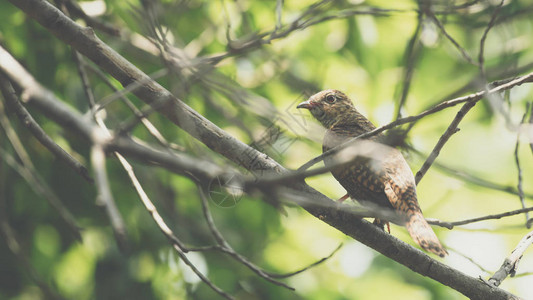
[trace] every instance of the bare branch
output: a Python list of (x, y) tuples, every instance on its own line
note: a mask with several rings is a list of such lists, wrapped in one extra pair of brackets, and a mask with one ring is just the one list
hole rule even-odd
[(295, 289), (281, 282), (276, 280), (242, 256), (233, 250), (229, 244), (218, 230), (215, 225), (213, 219), (209, 210), (208, 203), (205, 192), (201, 186), (198, 186), (199, 193), (201, 201), (203, 213), (209, 228), (217, 243), (223, 250), (226, 253), (230, 255), (235, 259), (243, 264), (259, 276), (272, 283), (294, 291)]
[(417, 26), (412, 36), (407, 45), (404, 55), (405, 57), (405, 61), (403, 81), (400, 98), (396, 113), (396, 120), (401, 118), (402, 114), (402, 109), (406, 102), (409, 91), (411, 84), (415, 66), (419, 53), (420, 49), (420, 34), (422, 26), (423, 18), (423, 13), (420, 11), (418, 11)]
[(447, 249), (452, 251), (464, 258), (471, 262), (474, 265), (484, 272), (484, 273), (489, 274), (492, 272), (490, 271), (477, 262), (471, 257), (453, 248), (448, 245), (446, 245), (446, 247)]
[[(92, 183), (93, 181), (89, 174), (89, 173), (85, 166), (74, 158), (53, 141), (37, 123), (29, 113), (16, 98), (15, 91), (5, 76), (0, 72), (0, 88), (6, 101), (14, 110), (23, 125), (27, 127), (37, 140), (58, 158), (79, 174), (86, 180)], [(6, 51), (0, 47), (0, 52)]]
[(458, 125), (466, 115), (470, 109), (474, 107), (477, 102), (472, 101), (464, 104), (450, 124), (444, 133), (439, 139), (437, 143), (434, 147), (432, 151), (422, 166), (415, 176), (415, 181), (417, 185), (429, 169), (439, 154), (441, 150), (452, 135), (459, 131)]
[(343, 244), (341, 243), (327, 256), (322, 258), (319, 260), (303, 268), (299, 269), (299, 270), (284, 274), (277, 274), (266, 272), (268, 275), (274, 278), (285, 278), (293, 276), (299, 274), (328, 260), (342, 248)]
[(470, 56), (464, 48), (447, 32), (443, 25), (431, 10), (432, 9), (426, 9), (425, 12), (441, 31), (444, 36), (454, 45), (461, 54), (464, 59), (469, 63), (473, 65), (477, 65)]
[[(75, 219), (59, 198), (39, 175), (23, 145), (7, 117), (4, 107), (3, 102), (0, 102), (0, 125), (4, 130), (8, 139), (20, 160), (20, 163), (13, 158), (7, 151), (0, 149), (0, 153), (3, 153), (2, 157), (6, 162), (9, 165), (27, 181), (31, 189), (33, 189), (36, 195), (42, 195), (50, 205), (52, 207), (56, 210), (61, 218), (66, 224), (69, 229), (74, 235), (76, 239), (81, 240), (81, 234), (80, 229)], [(4, 85), (5, 81), (0, 78), (0, 85)]]
[(500, 2), (494, 11), (488, 24), (484, 32), (480, 41), (480, 48), (478, 58), (478, 64), (480, 71), (480, 75), (485, 81), (486, 75), (485, 76), (484, 56), (485, 42), (488, 35), (488, 33), (495, 24), (496, 19), (504, 3), (504, 0), (501, 0)]
[(106, 162), (104, 150), (100, 145), (94, 145), (91, 150), (91, 160), (95, 176), (95, 182), (98, 190), (97, 203), (103, 205), (109, 217), (119, 248), (124, 252), (127, 248), (127, 236), (125, 224), (113, 198), (108, 179), (105, 163)]
[(78, 225), (76, 220), (69, 211), (63, 204), (59, 198), (40, 178), (36, 173), (35, 170), (23, 164), (19, 164), (16, 159), (9, 154), (5, 149), (0, 148), (0, 157), (27, 182), (29, 187), (33, 190), (36, 195), (43, 196), (48, 202), (58, 213), (62, 220), (66, 223), (68, 228), (73, 234), (78, 241), (82, 241), (81, 230), (82, 228)]
[(440, 226), (445, 227), (452, 230), (454, 226), (464, 225), (481, 221), (489, 220), (494, 219), (500, 219), (504, 217), (512, 216), (533, 211), (533, 207), (527, 207), (529, 208), (524, 208), (516, 210), (506, 212), (498, 214), (488, 215), (484, 216), (460, 221), (450, 222), (444, 222), (439, 220), (433, 219), (427, 219), (428, 223), (431, 224)]
[[(432, 165), (438, 169), (438, 170), (451, 176), (454, 178), (458, 178), (465, 182), (473, 184), (482, 187), (515, 195), (519, 195), (518, 190), (514, 186), (501, 184), (499, 183), (490, 181), (467, 172), (463, 170), (457, 169), (451, 167), (435, 161)], [(429, 156), (422, 153), (418, 150), (412, 147), (408, 147), (409, 150), (423, 158)], [(533, 193), (524, 193), (524, 196), (533, 199)]]
[(532, 231), (522, 238), (515, 249), (511, 253), (504, 261), (502, 265), (498, 271), (488, 280), (488, 283), (494, 286), (499, 286), (504, 279), (508, 276), (514, 277), (515, 274), (518, 267), (519, 262), (523, 255), (525, 251), (533, 242), (533, 231)]
[[(517, 169), (517, 177), (518, 175), (517, 183), (517, 187), (519, 199), (521, 204), (522, 208), (525, 208), (526, 204), (525, 203), (525, 198), (523, 188), (523, 174), (521, 166), (519, 157), (520, 135), (521, 131), (519, 127), (517, 135), (517, 139), (515, 145), (514, 156)], [(529, 111), (529, 107), (530, 103), (526, 103), (525, 113), (524, 113), (519, 126), (523, 125), (526, 121), (527, 115)], [(530, 228), (531, 226), (530, 218), (528, 213), (525, 213), (526, 225), (527, 228)]]
[(173, 245), (174, 249), (178, 252), (178, 254), (185, 264), (189, 266), (194, 273), (205, 283), (212, 289), (224, 298), (232, 300), (235, 299), (234, 297), (225, 292), (215, 285), (197, 269), (195, 265), (191, 262), (185, 254), (184, 251), (175, 244)]
[(173, 247), (184, 262), (202, 281), (217, 293), (228, 299), (232, 299), (234, 298), (222, 290), (201, 273), (188, 259), (185, 254), (187, 251), (183, 244), (166, 224), (142, 187), (135, 174), (132, 167), (124, 157), (117, 152), (114, 153), (127, 173), (133, 185), (143, 204), (154, 220), (162, 232), (169, 240), (172, 244)]

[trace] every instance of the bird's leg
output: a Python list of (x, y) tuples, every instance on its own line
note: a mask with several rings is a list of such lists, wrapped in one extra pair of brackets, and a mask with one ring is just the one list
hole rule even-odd
[(387, 228), (387, 230), (390, 235), (390, 223), (386, 221), (383, 221), (377, 218), (375, 218), (373, 224), (380, 228), (381, 229), (385, 231), (385, 225)]
[(337, 202), (341, 203), (347, 199), (349, 198), (349, 194), (347, 192), (347, 194), (343, 196), (339, 199), (338, 198)]

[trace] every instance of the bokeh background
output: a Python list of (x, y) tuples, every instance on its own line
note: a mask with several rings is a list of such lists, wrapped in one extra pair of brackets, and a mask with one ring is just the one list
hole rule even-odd
[[(294, 169), (321, 153), (322, 128), (306, 113), (295, 108), (309, 94), (327, 88), (341, 89), (353, 99), (358, 109), (377, 125), (385, 125), (400, 116), (415, 115), (442, 101), (483, 90), (486, 83), (526, 74), (533, 70), (533, 5), (528, 0), (494, 1), (250, 1), (133, 1), (76, 1), (86, 14), (120, 32), (95, 29), (96, 35), (147, 74), (159, 74), (156, 80), (207, 118), (242, 141), (266, 153), (285, 166)], [(0, 299), (45, 299), (46, 294), (35, 278), (66, 299), (211, 299), (217, 296), (183, 264), (142, 205), (118, 161), (109, 158), (107, 166), (114, 196), (127, 225), (129, 244), (128, 252), (119, 251), (104, 211), (96, 203), (96, 189), (59, 162), (31, 136), (9, 108), (3, 108), (1, 114), (6, 117), (25, 147), (40, 177), (67, 207), (82, 228), (82, 243), (76, 240), (50, 205), (6, 162), (6, 155), (17, 158), (3, 128), (0, 132), (0, 200), (4, 227), (0, 247)], [(210, 204), (216, 225), (236, 251), (273, 273), (293, 272), (331, 254), (342, 242), (342, 248), (324, 263), (283, 281), (297, 289), (293, 292), (269, 283), (227, 256), (214, 252), (191, 253), (189, 259), (219, 287), (241, 299), (462, 299), (463, 295), (430, 279), (421, 276), (340, 233), (296, 206), (286, 205), (282, 212), (262, 200), (262, 194), (244, 195), (227, 206), (213, 200)], [(533, 139), (532, 125), (520, 125), (527, 103), (533, 101), (532, 84), (526, 84), (480, 102), (469, 112), (418, 187), (419, 199), (426, 218), (455, 221), (522, 208), (517, 190), (518, 174), (515, 151), (519, 135), (518, 155), (527, 207), (532, 205), (533, 152), (529, 144)], [(71, 49), (9, 3), (0, 1), (0, 43), (44, 85), (60, 98), (84, 114), (88, 107)], [(524, 214), (457, 227), (452, 230), (433, 227), (451, 254), (441, 261), (472, 276), (490, 277), (527, 232)], [(168, 224), (190, 246), (213, 244), (203, 217), (196, 184), (188, 178), (133, 162), (141, 182)], [(400, 127), (407, 130), (404, 153), (414, 172), (418, 170), (459, 109), (460, 105), (428, 116), (411, 126)], [(236, 169), (235, 165), (210, 150), (158, 114), (153, 112), (148, 119), (181, 151)], [(29, 106), (31, 114), (56, 142), (88, 165), (89, 145)], [(533, 298), (533, 250), (527, 250), (514, 277), (506, 279), (501, 287), (526, 299)], [(307, 183), (335, 200), (346, 192), (328, 173), (308, 179)], [(105, 123), (114, 130), (133, 116), (121, 100), (106, 105)], [(95, 72), (88, 72), (98, 102), (111, 98), (115, 94)], [(484, 77), (479, 66), (480, 40), (496, 10), (497, 16), (484, 45)], [(135, 126), (132, 135), (152, 143), (153, 139), (142, 126)], [(413, 245), (403, 227), (392, 226), (390, 233)], [(130, 94), (126, 95), (141, 109), (144, 104)], [(88, 19), (73, 14), (78, 23), (87, 25)], [(117, 89), (123, 88), (108, 75), (105, 75)], [(14, 238), (20, 251), (11, 251)]]

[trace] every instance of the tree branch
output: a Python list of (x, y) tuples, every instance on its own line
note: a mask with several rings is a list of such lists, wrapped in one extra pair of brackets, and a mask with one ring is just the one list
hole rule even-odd
[(502, 265), (498, 271), (487, 281), (494, 286), (499, 286), (504, 279), (508, 276), (514, 277), (515, 274), (518, 267), (518, 264), (523, 255), (525, 251), (533, 242), (533, 231), (532, 231), (522, 238), (515, 249), (511, 252), (510, 256), (505, 259)]
[[(29, 113), (16, 98), (14, 89), (5, 77), (5, 76), (0, 73), (0, 88), (6, 101), (14, 110), (23, 125), (27, 127), (29, 131), (33, 134), (36, 139), (59, 159), (67, 164), (71, 168), (79, 174), (86, 180), (92, 183), (93, 181), (88, 172), (85, 166), (74, 158), (53, 141), (38, 124)], [(5, 50), (0, 46), (0, 56), (5, 56)]]

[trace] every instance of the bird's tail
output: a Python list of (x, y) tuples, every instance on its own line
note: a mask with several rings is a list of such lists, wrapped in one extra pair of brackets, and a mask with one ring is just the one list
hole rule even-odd
[(421, 213), (418, 212), (408, 216), (408, 220), (406, 223), (406, 227), (408, 232), (413, 239), (419, 246), (425, 250), (433, 253), (441, 257), (445, 257), (448, 253), (445, 249), (441, 244), (434, 232)]

